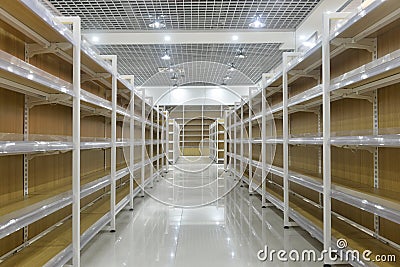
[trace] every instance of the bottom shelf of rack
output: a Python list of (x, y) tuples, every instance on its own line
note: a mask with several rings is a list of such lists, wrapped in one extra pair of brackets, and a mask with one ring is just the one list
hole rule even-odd
[[(19, 252), (8, 258), (1, 264), (4, 266), (42, 266), (52, 259), (65, 249), (72, 241), (72, 218), (69, 218), (53, 230)], [(86, 209), (81, 212), (81, 235), (105, 215), (109, 212), (110, 204), (109, 194), (104, 194), (103, 197), (96, 201)], [(117, 203), (129, 194), (129, 182), (117, 189)]]
[[(395, 255), (396, 260), (400, 258), (400, 251), (378, 240), (369, 234), (343, 220), (342, 218), (332, 215), (332, 249), (336, 249), (336, 240), (340, 238), (345, 238), (348, 244), (347, 250), (351, 249), (359, 251), (361, 256), (363, 251), (369, 250), (373, 253), (368, 257), (371, 259), (375, 259), (376, 255)], [(305, 201), (296, 195), (290, 194), (290, 217), (322, 243), (323, 235), (323, 224), (322, 215), (323, 209)], [(267, 183), (266, 199), (276, 206), (278, 209), (283, 210), (283, 190), (278, 186), (271, 186), (271, 184)], [(253, 181), (252, 186), (259, 194), (262, 194), (260, 182), (256, 181)], [(397, 266), (396, 262), (379, 262), (379, 266)], [(350, 261), (351, 264), (356, 266), (365, 264), (368, 265), (368, 262), (362, 261)], [(250, 183), (248, 179), (244, 177), (244, 181), (249, 184)], [(378, 264), (376, 261), (374, 264)]]

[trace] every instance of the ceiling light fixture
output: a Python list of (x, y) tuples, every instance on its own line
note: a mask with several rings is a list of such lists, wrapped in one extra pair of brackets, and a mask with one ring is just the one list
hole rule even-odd
[(150, 27), (154, 29), (158, 29), (166, 27), (165, 23), (162, 22), (159, 16), (155, 16), (157, 17), (149, 24), (149, 28)]
[(230, 63), (229, 66), (228, 71), (232, 71), (231, 72), (236, 70), (236, 68), (234, 64), (235, 63)]
[(228, 75), (227, 75), (223, 78), (225, 82), (225, 80), (230, 80), (233, 78)]
[(170, 60), (171, 58), (169, 54), (168, 53), (168, 49), (165, 49), (165, 53), (164, 54), (161, 58), (161, 59), (166, 60)]
[(239, 58), (242, 59), (248, 57), (243, 53), (243, 49), (241, 47), (236, 54), (235, 57), (235, 58)]
[(252, 20), (250, 24), (249, 22), (249, 27), (256, 28), (262, 28), (266, 26), (266, 24), (261, 21), (261, 16), (259, 15), (255, 15)]
[(240, 38), (236, 35), (233, 35), (232, 38), (233, 41), (236, 41)]
[(164, 37), (165, 42), (166, 41), (170, 41), (171, 39), (171, 37), (167, 35), (167, 36)]

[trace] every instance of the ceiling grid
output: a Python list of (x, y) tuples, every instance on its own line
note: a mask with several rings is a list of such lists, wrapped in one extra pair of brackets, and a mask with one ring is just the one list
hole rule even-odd
[[(261, 19), (266, 25), (264, 29), (259, 29), (255, 31), (278, 31), (293, 30), (305, 19), (321, 0), (197, 0), (157, 0), (153, 1), (139, 0), (40, 0), (56, 9), (58, 14), (82, 17), (83, 32), (110, 31), (149, 32), (162, 34), (169, 31), (251, 31), (248, 24), (256, 14), (261, 15)], [(167, 75), (163, 78), (157, 75), (159, 67), (169, 67), (170, 64), (175, 65), (194, 61), (215, 62), (226, 65), (234, 62), (238, 70), (244, 74), (226, 82), (227, 84), (238, 85), (250, 82), (257, 82), (261, 77), (262, 73), (267, 72), (281, 61), (282, 53), (288, 50), (280, 50), (280, 44), (272, 43), (265, 39), (265, 43), (247, 43), (237, 44), (233, 43), (173, 44), (159, 44), (95, 45), (101, 54), (116, 54), (119, 59), (119, 73), (124, 74), (135, 74), (137, 85), (143, 85), (155, 74), (158, 78), (150, 84), (159, 85), (171, 85), (171, 81)], [(153, 29), (148, 25), (159, 15), (166, 25), (165, 29)], [(220, 67), (217, 74), (207, 72), (215, 77), (215, 82), (222, 83), (223, 76), (228, 73)], [(248, 58), (238, 59), (234, 57), (240, 47)], [(171, 57), (171, 61), (164, 61), (160, 58), (165, 51), (167, 48)], [(199, 79), (204, 73), (196, 75), (193, 73), (195, 81)]]

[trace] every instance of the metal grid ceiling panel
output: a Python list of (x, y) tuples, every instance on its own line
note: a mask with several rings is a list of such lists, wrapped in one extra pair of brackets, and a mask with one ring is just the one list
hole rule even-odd
[[(228, 73), (228, 64), (234, 62), (238, 70), (231, 73), (232, 80), (225, 81), (229, 85), (247, 85), (258, 81), (261, 77), (262, 73), (268, 71), (282, 59), (282, 53), (286, 50), (279, 50), (279, 44), (266, 44), (196, 44), (174, 45), (101, 45), (97, 47), (102, 54), (114, 54), (118, 56), (119, 73), (124, 74), (135, 74), (135, 81), (137, 85), (156, 86), (162, 86), (171, 85), (175, 82), (170, 79), (172, 74), (168, 72), (159, 74), (158, 67), (169, 67), (170, 64), (179, 68), (184, 68), (183, 78), (180, 74), (178, 84), (191, 82), (206, 81), (211, 81), (218, 84), (222, 83), (224, 77)], [(247, 55), (247, 58), (241, 59), (235, 58), (238, 48), (243, 48), (243, 52)], [(162, 60), (161, 57), (166, 48), (170, 51), (171, 61)], [(214, 64), (209, 62), (216, 62), (221, 64)], [(198, 62), (193, 64), (186, 62)], [(151, 81), (146, 81), (151, 77)], [(184, 63), (188, 63), (181, 66), (179, 66)], [(239, 70), (242, 74), (238, 73)]]
[(156, 15), (163, 17), (167, 30), (199, 30), (222, 29), (249, 29), (248, 25), (255, 14), (260, 14), (262, 19), (266, 24), (266, 29), (294, 29), (304, 20), (320, 0), (264, 0), (260, 1), (248, 0), (177, 0), (161, 0), (155, 1), (139, 0), (41, 0), (44, 2), (48, 1), (59, 11), (64, 15), (81, 16), (83, 29), (88, 30), (152, 30), (148, 25)]

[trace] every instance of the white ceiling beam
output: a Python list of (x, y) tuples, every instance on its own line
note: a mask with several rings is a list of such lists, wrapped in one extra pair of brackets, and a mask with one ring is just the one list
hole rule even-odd
[(144, 44), (197, 44), (208, 43), (212, 44), (225, 43), (244, 43), (248, 44), (263, 43), (277, 43), (282, 44), (280, 49), (295, 49), (295, 31), (242, 31), (173, 31), (135, 32), (128, 32), (124, 31), (118, 32), (85, 32), (84, 35), (91, 43), (98, 45)]

